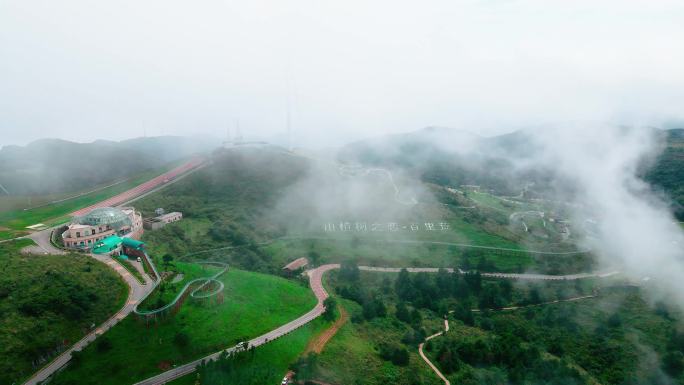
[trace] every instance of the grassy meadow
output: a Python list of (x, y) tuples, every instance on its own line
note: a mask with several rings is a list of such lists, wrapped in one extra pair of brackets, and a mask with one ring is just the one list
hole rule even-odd
[[(196, 303), (189, 299), (177, 315), (155, 325), (146, 326), (131, 316), (125, 319), (103, 335), (100, 340), (107, 341), (103, 346), (97, 343), (87, 347), (77, 361), (54, 378), (53, 384), (82, 384), (115, 385), (130, 384), (161, 372), (175, 365), (181, 364), (260, 335), (302, 315), (315, 305), (315, 298), (308, 287), (277, 277), (230, 268), (220, 279), (225, 283), (224, 300), (223, 304)], [(90, 374), (101, 373), (96, 377)]]

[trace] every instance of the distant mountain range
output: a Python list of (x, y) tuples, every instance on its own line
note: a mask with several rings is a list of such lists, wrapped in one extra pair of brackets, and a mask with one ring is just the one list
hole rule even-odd
[[(403, 134), (389, 135), (374, 139), (355, 142), (343, 147), (338, 154), (338, 161), (381, 167), (399, 167), (419, 176), (424, 182), (450, 186), (479, 185), (503, 195), (516, 195), (533, 182), (534, 186), (528, 193), (543, 192), (551, 188), (554, 181), (553, 168), (534, 168), (516, 167), (516, 164), (524, 164), (526, 160), (532, 159), (537, 150), (532, 131), (523, 130), (492, 137), (483, 137), (464, 131), (440, 127), (428, 127), (417, 131)], [(673, 199), (673, 210), (680, 219), (684, 220), (684, 129), (656, 130), (666, 144), (666, 148), (649, 168), (644, 169), (642, 178), (653, 185), (654, 189), (663, 192)]]
[[(57, 139), (41, 139), (24, 146), (5, 146), (0, 149), (0, 184), (12, 195), (36, 195), (78, 191), (89, 187), (123, 178), (137, 173), (156, 168), (173, 161), (198, 153), (210, 151), (217, 146), (215, 140), (170, 136), (131, 139), (118, 142), (113, 141), (99, 140), (89, 143), (78, 143)], [(1, 196), (5, 191), (0, 191)]]

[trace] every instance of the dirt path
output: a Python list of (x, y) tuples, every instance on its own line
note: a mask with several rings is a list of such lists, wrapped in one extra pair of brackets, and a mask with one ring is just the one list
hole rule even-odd
[(425, 343), (430, 340), (443, 334), (449, 331), (449, 326), (448, 321), (446, 318), (444, 321), (444, 326), (445, 330), (441, 332), (436, 333), (426, 338), (425, 341), (419, 344), (419, 354), (421, 357), (441, 380), (444, 381), (445, 385), (450, 385), (449, 381), (442, 373), (428, 358), (424, 353), (423, 348)]
[(305, 355), (311, 352), (317, 353), (321, 353), (327, 343), (339, 330), (347, 321), (349, 317), (348, 313), (344, 307), (338, 305), (337, 307), (340, 313), (340, 317), (327, 329), (311, 341), (309, 343), (307, 347), (304, 352)]
[[(418, 351), (421, 357), (433, 371), (446, 385), (450, 385), (449, 381), (437, 367), (436, 365), (431, 362), (424, 352), (424, 344), (428, 341), (436, 337), (440, 336), (449, 331), (449, 324), (447, 318), (444, 321), (444, 331), (438, 332), (426, 338), (423, 342), (419, 344)], [(525, 306), (516, 306), (499, 309), (488, 309), (491, 310), (515, 310), (528, 307), (537, 306), (541, 306), (555, 303), (576, 301), (585, 299), (596, 298), (596, 295), (588, 295), (586, 296), (576, 297), (565, 299), (551, 301), (537, 304), (533, 304)], [(479, 312), (481, 309), (471, 309), (472, 312)], [(453, 314), (453, 310), (448, 312)]]

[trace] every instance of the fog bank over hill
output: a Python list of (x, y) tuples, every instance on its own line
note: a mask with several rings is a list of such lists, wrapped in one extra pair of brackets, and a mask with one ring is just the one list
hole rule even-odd
[(5, 146), (0, 149), (0, 182), (10, 195), (24, 195), (47, 194), (78, 191), (102, 183), (114, 181), (140, 172), (157, 168), (170, 162), (215, 148), (217, 144), (214, 140), (197, 138), (163, 136), (130, 139), (118, 142), (103, 140), (98, 140), (91, 143), (77, 143), (59, 139), (43, 139), (35, 141), (26, 146)]
[[(681, 279), (684, 274), (684, 236), (671, 211), (678, 206), (666, 193), (676, 198), (681, 184), (674, 174), (681, 169), (681, 149), (679, 145), (679, 130), (662, 131), (647, 127), (635, 127), (595, 123), (572, 123), (521, 131), (505, 135), (487, 138), (461, 131), (432, 127), (412, 133), (353, 143), (340, 151), (339, 158), (343, 161), (402, 168), (419, 175), (424, 182), (456, 187), (466, 184), (480, 185), (500, 195), (518, 195), (523, 189), (527, 196), (563, 202), (570, 208), (571, 220), (578, 224), (589, 224), (592, 229), (580, 242), (580, 247), (589, 247), (599, 256), (604, 266), (622, 269), (631, 279), (641, 282), (646, 276), (666, 294), (677, 298), (678, 304), (684, 308), (684, 284)], [(660, 185), (668, 189), (663, 194)], [(659, 185), (653, 185), (644, 178)]]
[[(653, 188), (641, 178), (641, 169), (651, 167), (665, 146), (662, 135), (650, 128), (586, 125), (570, 125), (535, 133), (533, 139), (543, 151), (530, 161), (530, 166), (536, 162), (552, 170), (558, 178), (556, 185), (557, 196), (577, 204), (573, 212), (575, 221), (594, 221), (595, 235), (584, 239), (583, 243), (593, 249), (602, 259), (605, 264), (623, 268), (626, 274), (639, 281), (649, 276), (654, 284), (676, 299), (678, 304), (684, 309), (684, 283), (681, 279), (684, 274), (684, 236), (669, 208), (669, 203), (654, 192)], [(574, 186), (572, 195), (563, 194), (563, 186)]]

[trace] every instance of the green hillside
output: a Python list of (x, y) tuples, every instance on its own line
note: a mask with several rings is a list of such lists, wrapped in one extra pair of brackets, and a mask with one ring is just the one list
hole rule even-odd
[(645, 179), (659, 188), (660, 188), (674, 200), (675, 204), (674, 206), (675, 212), (679, 220), (684, 220), (684, 129), (673, 129), (667, 131), (665, 135), (666, 143), (666, 147), (663, 152), (658, 158), (654, 166), (645, 174)]
[[(59, 385), (74, 384), (121, 385), (134, 383), (172, 367), (234, 345), (267, 332), (304, 314), (315, 306), (316, 300), (308, 287), (282, 278), (230, 268), (220, 279), (225, 283), (224, 301), (220, 304), (201, 303), (188, 300), (176, 315), (154, 326), (147, 326), (132, 316), (128, 317), (104, 334), (97, 343), (91, 345), (64, 371), (57, 375), (52, 384)], [(98, 372), (100, 376), (91, 376)]]
[[(355, 258), (370, 263), (401, 265), (466, 266), (466, 254), (474, 265), (483, 256), (501, 270), (516, 271), (535, 265), (544, 271), (556, 272), (570, 260), (556, 257), (552, 259), (554, 267), (524, 252), (525, 248), (553, 251), (573, 250), (572, 245), (556, 234), (532, 239), (509, 225), (508, 216), (515, 210), (532, 208), (517, 208), (508, 203), (492, 202), (495, 198), (471, 198), (447, 192), (442, 186), (424, 183), (410, 177), (398, 175), (393, 178), (401, 192), (406, 191), (419, 199), (417, 204), (403, 204), (397, 201), (389, 180), (385, 174), (353, 176), (345, 175), (335, 165), (287, 153), (277, 148), (243, 148), (215, 152), (210, 165), (167, 188), (138, 201), (135, 205), (147, 216), (153, 215), (155, 208), (162, 207), (168, 211), (182, 211), (185, 219), (160, 230), (145, 232), (144, 239), (152, 254), (159, 256), (170, 254), (178, 260), (203, 250), (226, 247), (216, 253), (200, 254), (204, 258), (219, 258), (246, 269), (276, 273), (287, 261), (314, 253), (321, 256), (319, 263)], [(507, 251), (467, 250), (458, 244), (511, 249)], [(338, 227), (346, 222), (347, 231), (325, 231), (326, 225), (334, 224)], [(365, 224), (365, 231), (351, 230), (358, 223)], [(385, 228), (393, 223), (395, 232)], [(586, 263), (573, 269), (586, 269)]]
[(42, 255), (24, 255), (18, 251), (32, 241), (16, 241), (0, 244), (0, 304), (0, 383), (5, 384), (19, 383), (66, 347), (76, 342), (88, 332), (93, 324), (98, 325), (116, 312), (123, 304), (127, 295), (127, 288), (116, 273), (107, 266), (85, 255), (73, 254), (64, 256)]

